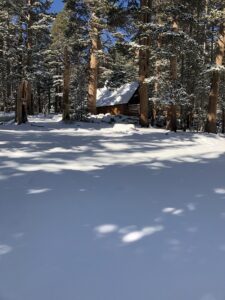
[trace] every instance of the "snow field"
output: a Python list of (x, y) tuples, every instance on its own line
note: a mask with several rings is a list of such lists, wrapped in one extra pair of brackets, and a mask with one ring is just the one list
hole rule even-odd
[(75, 300), (175, 300), (225, 300), (225, 140), (224, 136), (188, 133), (166, 134), (164, 130), (138, 128), (129, 124), (118, 124), (114, 125), (81, 123), (63, 125), (57, 116), (50, 119), (43, 116), (29, 120), (33, 123), (20, 126), (10, 125), (0, 127), (0, 300)]

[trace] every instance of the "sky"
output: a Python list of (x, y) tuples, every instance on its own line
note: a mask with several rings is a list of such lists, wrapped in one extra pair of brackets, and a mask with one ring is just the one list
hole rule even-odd
[(54, 0), (52, 5), (51, 10), (55, 12), (61, 11), (64, 5), (62, 1), (63, 0)]

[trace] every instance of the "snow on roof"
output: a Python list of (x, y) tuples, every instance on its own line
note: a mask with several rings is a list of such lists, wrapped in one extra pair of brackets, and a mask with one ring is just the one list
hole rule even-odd
[(120, 104), (127, 104), (131, 98), (133, 96), (139, 85), (139, 83), (137, 82), (133, 82), (131, 83), (127, 83), (116, 89), (111, 90), (105, 86), (106, 87), (97, 90), (97, 95), (96, 106), (99, 107), (108, 106), (112, 106)]

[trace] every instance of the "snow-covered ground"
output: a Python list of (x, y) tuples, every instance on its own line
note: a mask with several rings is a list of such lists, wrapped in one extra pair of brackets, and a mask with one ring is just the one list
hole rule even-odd
[(15, 119), (15, 113), (13, 112), (10, 113), (0, 112), (0, 123), (3, 122), (7, 122), (12, 120)]
[(189, 133), (167, 134), (165, 130), (136, 128), (132, 124), (114, 124), (116, 125), (80, 123), (63, 125), (57, 116), (47, 119), (41, 117), (30, 119), (34, 123), (19, 126), (11, 125), (0, 126), (0, 300), (225, 300), (225, 136)]

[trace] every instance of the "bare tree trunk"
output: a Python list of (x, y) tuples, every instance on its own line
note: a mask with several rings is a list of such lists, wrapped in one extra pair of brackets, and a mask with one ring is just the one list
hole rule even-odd
[[(208, 111), (206, 126), (205, 131), (211, 133), (217, 133), (216, 119), (217, 117), (217, 107), (219, 91), (219, 87), (220, 77), (219, 70), (214, 70), (212, 74), (211, 88), (209, 96)], [(220, 27), (218, 41), (217, 40), (216, 56), (216, 60), (215, 62), (218, 67), (222, 65), (223, 63), (224, 54), (225, 46), (225, 23), (223, 23)]]
[(222, 133), (225, 133), (225, 107), (223, 107), (222, 110)]
[[(2, 85), (1, 92), (2, 104), (4, 105), (1, 105), (0, 110), (3, 111), (5, 110), (7, 102), (7, 81), (8, 83), (7, 77), (7, 73), (5, 71), (5, 66), (1, 71), (1, 79)], [(5, 39), (3, 39), (1, 40), (0, 51), (0, 60), (3, 61), (6, 59), (6, 60), (8, 59), (3, 56), (5, 56), (6, 48), (6, 43)]]
[(50, 114), (51, 106), (51, 89), (49, 86), (48, 91), (48, 114)]
[[(27, 16), (27, 66), (29, 70), (32, 66), (32, 40), (31, 27), (33, 25), (33, 21), (30, 9)], [(33, 105), (32, 88), (30, 83), (29, 86), (29, 92), (27, 95), (27, 108), (28, 114), (29, 114), (33, 115), (34, 113)], [(28, 2), (28, 6), (31, 7), (33, 3), (33, 0), (27, 0)]]
[(64, 82), (63, 87), (63, 121), (70, 120), (70, 114), (69, 110), (70, 106), (69, 99), (69, 95), (70, 77), (70, 64), (68, 51), (68, 47), (66, 46), (65, 45), (64, 52), (64, 65), (63, 82)]
[(210, 56), (211, 60), (210, 63), (213, 64), (214, 60), (214, 25), (212, 25), (211, 28), (212, 33), (211, 37), (210, 50)]
[(23, 79), (21, 83), (19, 86), (17, 94), (16, 111), (16, 120), (17, 124), (19, 124), (27, 122), (27, 88), (28, 82), (24, 80)]
[[(140, 85), (139, 89), (140, 105), (140, 114), (139, 121), (141, 126), (144, 127), (149, 127), (148, 110), (149, 112), (148, 103), (148, 85), (146, 81), (147, 76), (148, 78), (149, 64), (149, 51), (148, 47), (150, 46), (150, 37), (145, 36), (140, 39), (140, 44), (142, 47), (139, 52), (139, 79)], [(152, 4), (152, 0), (141, 0), (141, 17), (140, 19), (143, 25), (149, 23), (150, 19), (150, 13), (145, 9), (151, 8)]]
[[(207, 35), (208, 25), (207, 22), (204, 26), (204, 41), (203, 45), (204, 59), (205, 63), (207, 63), (207, 54), (208, 40)], [(204, 9), (206, 17), (208, 14), (208, 10), (209, 0), (205, 0), (205, 5), (204, 3), (205, 8)]]
[[(57, 84), (55, 86), (55, 90), (54, 105), (54, 111), (55, 113), (59, 113), (60, 111), (60, 99), (59, 95), (60, 91), (60, 85), (58, 81)], [(56, 73), (57, 77), (62, 74), (61, 73), (59, 66), (56, 66)]]
[(184, 84), (184, 80), (185, 76), (184, 75), (185, 67), (185, 63), (184, 54), (182, 54), (181, 57), (181, 83)]
[(98, 43), (99, 37), (99, 32), (96, 23), (97, 19), (94, 13), (92, 14), (91, 27), (91, 32), (90, 34), (92, 46), (91, 50), (90, 61), (90, 71), (88, 89), (88, 109), (91, 114), (96, 114), (96, 108), (97, 88), (98, 64), (97, 55), (98, 47), (99, 41)]
[[(59, 97), (56, 95), (55, 94), (54, 108), (55, 113), (58, 113), (59, 112), (58, 105), (59, 99), (58, 101)], [(56, 87), (56, 93), (57, 95), (57, 90), (58, 90)]]
[[(170, 73), (171, 79), (172, 81), (176, 81), (177, 79), (177, 57), (176, 52), (174, 55), (173, 53), (171, 57), (170, 58)], [(177, 31), (178, 33), (178, 23), (176, 19), (174, 19), (173, 22), (172, 27), (172, 31), (176, 33)], [(172, 51), (175, 52), (175, 49), (176, 51), (174, 44), (173, 46), (174, 50)]]
[(10, 78), (11, 67), (9, 59), (7, 62), (7, 99), (9, 99), (11, 95), (11, 86), (12, 84)]
[(42, 110), (41, 97), (40, 85), (38, 83), (37, 88), (37, 93), (38, 107), (38, 113), (42, 113)]
[(16, 111), (16, 116), (15, 120), (17, 124), (21, 124), (22, 122), (22, 85), (20, 84), (17, 92)]
[(174, 81), (177, 79), (177, 59), (176, 55), (172, 55), (170, 59), (170, 70), (171, 80)]
[[(168, 117), (167, 124), (167, 128), (168, 130), (176, 132), (177, 131), (177, 127), (176, 108), (176, 104), (172, 103), (171, 103), (168, 109), (167, 114), (167, 119)], [(177, 71), (177, 57), (175, 45), (173, 45), (173, 52), (176, 54), (173, 54), (170, 58), (170, 75), (172, 84), (173, 86), (176, 81), (178, 76)], [(174, 19), (172, 25), (172, 31), (174, 32), (178, 32), (178, 23), (176, 19)]]
[(27, 113), (29, 114), (33, 114), (33, 103), (32, 88), (30, 82), (27, 81), (26, 88), (26, 99)]
[(32, 88), (30, 83), (29, 82), (28, 89), (29, 87), (27, 102), (27, 106), (28, 114), (32, 115), (34, 114), (33, 103)]
[(152, 127), (155, 125), (156, 113), (155, 105), (154, 101), (151, 101), (149, 106), (150, 122)]
[(171, 103), (168, 108), (167, 111), (167, 124), (166, 129), (172, 131), (176, 132), (177, 130), (177, 126), (176, 122), (177, 124), (176, 115), (176, 105), (172, 103)]
[[(155, 75), (156, 79), (154, 83), (154, 93), (155, 97), (158, 97), (159, 91), (159, 78), (160, 74), (161, 60), (159, 57), (156, 61), (155, 66)], [(162, 34), (159, 34), (158, 38), (157, 39), (157, 46), (158, 50), (161, 50), (162, 44)], [(159, 24), (161, 24), (161, 21), (159, 21)]]
[[(9, 59), (7, 59), (7, 68), (6, 66), (7, 72), (7, 100), (11, 97), (12, 85), (12, 84), (10, 76), (11, 70), (11, 64)], [(10, 28), (9, 15), (8, 13), (7, 22), (7, 31), (10, 32)], [(10, 48), (10, 41), (8, 36), (7, 39), (7, 48)]]

